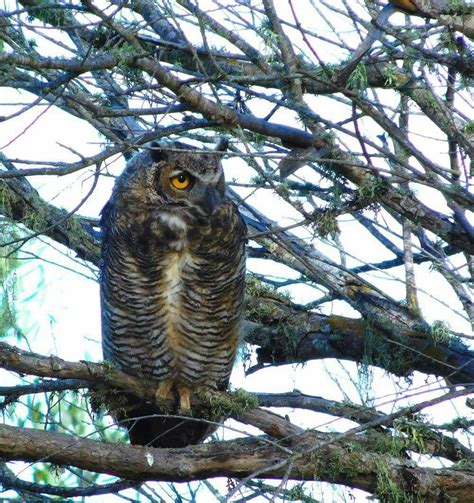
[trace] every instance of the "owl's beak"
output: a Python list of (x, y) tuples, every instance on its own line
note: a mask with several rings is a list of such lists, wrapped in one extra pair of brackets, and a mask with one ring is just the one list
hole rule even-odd
[(206, 216), (212, 215), (217, 207), (221, 203), (222, 199), (221, 195), (216, 188), (211, 186), (207, 186), (198, 202), (198, 206), (202, 209)]

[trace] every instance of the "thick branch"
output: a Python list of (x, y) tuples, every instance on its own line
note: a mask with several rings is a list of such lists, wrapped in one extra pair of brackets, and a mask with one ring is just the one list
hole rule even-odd
[(316, 359), (333, 358), (358, 362), (367, 361), (397, 375), (406, 376), (417, 370), (424, 373), (449, 378), (450, 382), (465, 384), (474, 382), (474, 352), (456, 341), (448, 342), (437, 341), (424, 330), (414, 326), (395, 337), (390, 337), (363, 319), (354, 319), (338, 316), (326, 316), (304, 311), (296, 311), (284, 302), (273, 299), (258, 298), (248, 302), (248, 315), (250, 320), (262, 323), (261, 325), (252, 325), (246, 337), (247, 342), (259, 346), (257, 353), (259, 363), (273, 365), (303, 362)]
[[(49, 357), (14, 348), (4, 343), (0, 343), (0, 368), (24, 374), (63, 379), (72, 379), (89, 382), (89, 387), (104, 386), (121, 390), (132, 393), (145, 401), (155, 403), (155, 392), (158, 385), (153, 383), (115, 369), (106, 363), (102, 364), (82, 361), (78, 362), (70, 362), (53, 356)], [(264, 409), (258, 408), (253, 405), (232, 404), (232, 397), (225, 393), (214, 392), (210, 394), (205, 390), (201, 393), (197, 393), (192, 400), (193, 409), (205, 408), (213, 410), (217, 399), (221, 401), (221, 408), (231, 401), (231, 406), (227, 405), (228, 415), (244, 423), (253, 425), (270, 435), (279, 438), (285, 438), (303, 431), (284, 418)]]
[[(269, 478), (282, 478), (288, 473), (290, 478), (298, 480), (324, 480), (335, 483), (346, 484), (376, 493), (378, 485), (377, 481), (381, 466), (390, 473), (392, 480), (403, 489), (422, 496), (440, 497), (445, 496), (458, 498), (459, 503), (470, 502), (474, 477), (470, 471), (420, 468), (410, 461), (401, 461), (363, 449), (355, 450), (347, 449), (338, 444), (330, 444), (318, 449), (320, 435), (308, 432), (289, 444), (299, 455), (290, 456), (279, 448), (257, 440), (237, 440), (219, 443), (213, 443), (181, 449), (156, 449), (116, 444), (112, 445), (57, 433), (2, 425), (0, 429), (0, 456), (7, 460), (44, 461), (62, 465), (71, 465), (91, 471), (107, 473), (130, 480), (181, 481), (197, 480), (220, 476), (238, 478), (250, 477)], [(335, 463), (339, 463), (340, 470), (330, 469)], [(313, 451), (305, 456), (304, 451)]]
[[(137, 487), (140, 483), (120, 480), (116, 482), (101, 485), (93, 484), (88, 487), (62, 487), (45, 484), (35, 483), (23, 480), (15, 476), (8, 468), (4, 462), (0, 462), (0, 484), (3, 490), (12, 490), (24, 492), (37, 495), (42, 494), (46, 494), (58, 496), (64, 498), (95, 496), (106, 494), (115, 494), (122, 490), (130, 488)], [(30, 500), (37, 501), (38, 495)]]
[(470, 38), (474, 40), (474, 7), (467, 1), (454, 2), (447, 0), (412, 0), (421, 13), (433, 18), (435, 18), (443, 24), (463, 33)]

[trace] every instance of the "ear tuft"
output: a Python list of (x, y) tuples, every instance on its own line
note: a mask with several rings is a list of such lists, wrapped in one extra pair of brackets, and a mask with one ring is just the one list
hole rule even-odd
[(167, 158), (166, 152), (164, 151), (159, 143), (154, 141), (150, 145), (150, 149), (152, 160), (155, 162), (159, 162)]

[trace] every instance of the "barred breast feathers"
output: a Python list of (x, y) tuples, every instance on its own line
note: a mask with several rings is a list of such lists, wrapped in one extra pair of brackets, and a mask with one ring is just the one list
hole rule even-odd
[[(221, 221), (215, 226), (209, 225), (204, 235), (188, 237), (156, 247), (152, 256), (141, 257), (139, 246), (134, 240), (125, 247), (116, 242), (112, 248), (122, 250), (122, 255), (112, 254), (109, 258), (107, 281), (110, 292), (104, 296), (106, 304), (109, 297), (113, 298), (111, 309), (115, 341), (113, 350), (115, 358), (125, 369), (129, 360), (128, 349), (133, 346), (147, 352), (147, 358), (139, 364), (134, 361), (133, 366), (137, 372), (142, 368), (153, 368), (152, 374), (158, 379), (175, 374), (181, 369), (184, 381), (208, 382), (222, 370), (224, 380), (229, 377), (228, 362), (234, 358), (238, 335), (238, 327), (242, 306), (242, 277), (244, 273), (243, 240), (243, 224), (230, 202), (223, 205), (221, 212), (226, 225), (225, 231), (216, 233), (218, 226), (223, 230)], [(163, 217), (150, 234), (149, 239), (162, 238), (167, 226), (174, 232), (178, 229), (183, 232), (187, 224), (182, 218), (174, 215)], [(164, 350), (173, 352), (173, 358), (166, 373), (161, 367)], [(145, 351), (148, 340), (161, 347), (161, 351)], [(121, 232), (110, 239), (127, 239), (127, 232)], [(204, 359), (200, 355), (205, 347), (208, 352)], [(111, 345), (106, 336), (105, 345), (109, 350)], [(148, 336), (141, 328), (149, 327)], [(135, 317), (130, 318), (131, 309), (135, 312)], [(207, 373), (203, 370), (207, 363)], [(218, 266), (219, 259), (224, 262)]]

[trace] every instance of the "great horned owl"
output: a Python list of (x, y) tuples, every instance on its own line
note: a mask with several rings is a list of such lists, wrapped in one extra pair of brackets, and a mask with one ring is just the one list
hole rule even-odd
[[(102, 342), (104, 357), (125, 371), (140, 376), (156, 388), (157, 404), (162, 400), (175, 400), (177, 411), (189, 411), (193, 387), (200, 386), (220, 391), (227, 387), (237, 348), (243, 301), (245, 265), (244, 251), (246, 228), (236, 207), (224, 194), (224, 176), (219, 153), (213, 152), (203, 153), (186, 144), (175, 142), (167, 146), (154, 143), (147, 149), (133, 157), (117, 180), (111, 198), (102, 211), (101, 225), (103, 233), (101, 267)], [(208, 425), (192, 420), (150, 416), (163, 413), (157, 405), (140, 402), (129, 397), (125, 413), (116, 413), (117, 418), (127, 426), (131, 443), (159, 447), (177, 447), (202, 441), (210, 432)], [(126, 419), (149, 416), (139, 420)]]

